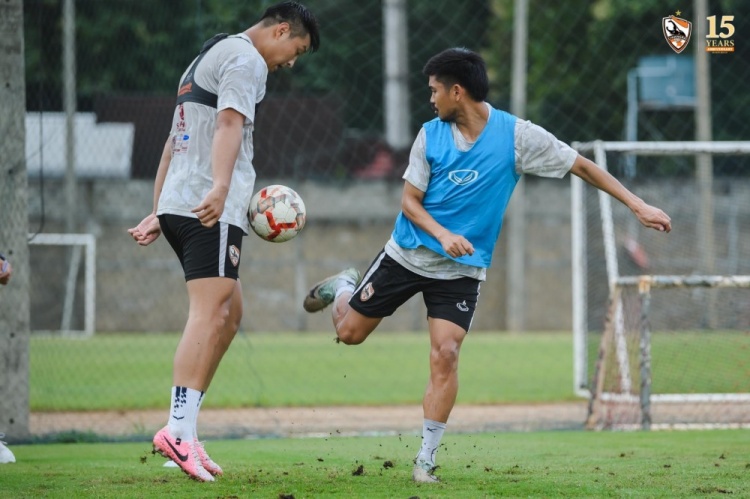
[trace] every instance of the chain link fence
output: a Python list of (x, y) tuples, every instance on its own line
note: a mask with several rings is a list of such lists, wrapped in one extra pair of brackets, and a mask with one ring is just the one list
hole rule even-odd
[[(26, 157), (29, 182), (28, 199), (31, 329), (37, 331), (86, 331), (88, 294), (86, 252), (76, 246), (35, 244), (35, 235), (65, 233), (95, 236), (95, 334), (181, 331), (186, 318), (187, 302), (181, 268), (164, 240), (144, 249), (136, 246), (125, 232), (151, 210), (153, 176), (169, 129), (178, 79), (204, 41), (217, 32), (240, 32), (252, 24), (270, 1), (200, 0), (169, 2), (74, 0), (72, 14), (61, 0), (27, 0), (23, 1), (26, 85)], [(321, 49), (300, 59), (292, 71), (273, 73), (257, 121), (255, 141), (258, 187), (276, 182), (291, 185), (304, 197), (308, 212), (308, 225), (298, 238), (281, 246), (246, 237), (241, 277), (246, 295), (242, 331), (331, 331), (327, 314), (305, 315), (299, 306), (309, 283), (352, 264), (363, 269), (388, 238), (400, 202), (401, 180), (411, 144), (421, 124), (433, 117), (422, 67), (430, 56), (450, 46), (464, 46), (483, 53), (491, 75), (490, 103), (501, 109), (510, 109), (515, 3), (510, 0), (451, 2), (444, 0), (383, 1), (354, 4), (340, 0), (308, 1), (321, 23)], [(695, 55), (713, 41), (731, 42), (732, 52), (708, 53), (710, 139), (739, 141), (750, 137), (750, 95), (744, 87), (750, 73), (750, 4), (737, 0), (706, 0), (707, 14), (715, 20), (696, 18), (695, 2), (683, 2), (680, 13), (646, 0), (612, 0), (557, 2), (529, 0), (525, 116), (567, 142), (596, 140), (694, 140), (698, 129)], [(570, 183), (529, 178), (523, 207), (527, 228), (525, 315), (528, 330), (570, 330)], [(501, 237), (473, 328), (480, 330), (504, 330), (507, 236)], [(614, 175), (627, 179), (655, 205), (663, 200), (658, 185), (693, 173), (677, 164), (664, 176), (653, 178), (647, 162), (610, 164)], [(413, 300), (382, 325), (385, 331), (425, 330), (422, 301)], [(692, 22), (693, 33), (686, 49), (677, 54), (666, 37), (663, 19), (672, 16)], [(395, 78), (385, 68), (399, 54), (405, 57), (395, 76), (402, 100), (400, 133), (389, 128), (389, 87)], [(80, 397), (85, 407), (85, 392), (62, 383), (52, 391), (33, 391), (31, 406), (41, 410), (55, 406), (49, 399)], [(743, 182), (749, 177), (746, 158), (731, 164), (732, 178)], [(393, 9), (405, 19), (404, 29), (392, 31), (386, 17)], [(32, 381), (37, 370), (55, 372), (56, 365), (35, 366), (32, 342)], [(396, 52), (388, 52), (390, 37), (400, 37)], [(717, 36), (701, 40), (698, 27)], [(250, 349), (251, 343), (238, 341), (235, 350)], [(717, 161), (717, 176), (729, 167)], [(66, 88), (75, 98), (66, 101)]]

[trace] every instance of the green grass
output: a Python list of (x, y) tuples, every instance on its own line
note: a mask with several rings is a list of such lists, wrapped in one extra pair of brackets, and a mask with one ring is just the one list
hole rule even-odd
[[(428, 376), (429, 336), (425, 333), (376, 333), (360, 346), (334, 344), (332, 333), (275, 333), (239, 335), (222, 362), (211, 386), (205, 407), (256, 407), (339, 405), (380, 405), (420, 403)], [(125, 333), (99, 335), (87, 340), (31, 338), (31, 411), (164, 408), (172, 382), (170, 369), (179, 334), (158, 334)], [(459, 368), (461, 384), (458, 403), (513, 403), (575, 400), (572, 387), (572, 339), (569, 333), (529, 333), (525, 334), (471, 333), (463, 343)]]
[[(419, 437), (343, 437), (320, 439), (242, 440), (208, 442), (207, 449), (224, 467), (226, 475), (214, 483), (202, 484), (191, 481), (175, 469), (162, 467), (164, 460), (151, 454), (148, 443), (23, 445), (13, 447), (18, 463), (0, 466), (0, 498), (90, 497), (107, 498), (193, 497), (314, 498), (324, 497), (375, 498), (588, 497), (750, 497), (750, 433), (742, 430), (719, 431), (610, 433), (568, 432), (542, 432), (464, 435), (446, 434), (438, 457), (440, 484), (418, 485), (410, 481), (411, 462), (419, 444)], [(353, 473), (362, 465), (362, 475)]]
[[(210, 441), (207, 448), (224, 467), (227, 475), (211, 485), (195, 483), (176, 470), (162, 467), (164, 460), (151, 454), (148, 442), (12, 445), (18, 463), (0, 466), (0, 498), (49, 497), (263, 497), (466, 498), (497, 497), (696, 497), (717, 496), (750, 497), (750, 433), (745, 430), (673, 432), (596, 433), (578, 431), (517, 433), (451, 434), (450, 425), (438, 457), (443, 484), (417, 485), (410, 482), (411, 461), (419, 448), (419, 436), (351, 437)], [(331, 333), (239, 335), (218, 371), (206, 407), (420, 403), (427, 377), (429, 340), (426, 333), (376, 333), (360, 347), (336, 346)], [(171, 364), (178, 334), (107, 334), (87, 340), (31, 339), (31, 410), (67, 410), (164, 408), (171, 384)], [(503, 334), (473, 333), (465, 340), (461, 355), (459, 403), (513, 403), (576, 400), (572, 394), (572, 342), (570, 334)], [(676, 355), (700, 356), (661, 338), (655, 342), (654, 361)]]
[(750, 392), (750, 331), (659, 332), (652, 337), (652, 376), (654, 393), (683, 393), (723, 393)]
[[(651, 348), (652, 394), (728, 393), (750, 393), (750, 331), (732, 330), (711, 330), (709, 331), (652, 331)], [(635, 385), (640, 384), (640, 365), (638, 337), (634, 336), (628, 339), (629, 363), (630, 373)], [(608, 377), (606, 386), (610, 389), (617, 389), (619, 379), (615, 373), (617, 365), (616, 349), (611, 345), (607, 361)], [(598, 353), (600, 336), (592, 335), (589, 347), (589, 372), (593, 373)]]

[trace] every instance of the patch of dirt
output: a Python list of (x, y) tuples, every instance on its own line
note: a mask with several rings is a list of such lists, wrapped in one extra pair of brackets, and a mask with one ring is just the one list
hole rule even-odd
[[(226, 437), (245, 438), (394, 434), (421, 434), (423, 414), (421, 405), (402, 406), (374, 406), (318, 407), (298, 408), (202, 409), (199, 419), (199, 430), (202, 438), (221, 438)], [(506, 405), (457, 405), (452, 412), (448, 425), (449, 431), (458, 433), (504, 431), (527, 431), (549, 429), (582, 429), (587, 409), (586, 401), (557, 404)], [(92, 432), (101, 436), (120, 437), (151, 436), (167, 422), (168, 408), (162, 410), (32, 413), (29, 420), (31, 435), (40, 436), (65, 432)]]

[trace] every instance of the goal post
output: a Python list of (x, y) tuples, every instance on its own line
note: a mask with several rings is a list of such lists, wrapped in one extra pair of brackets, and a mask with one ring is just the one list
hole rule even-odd
[[(67, 262), (63, 285), (59, 286), (62, 297), (62, 310), (59, 330), (50, 329), (38, 330), (32, 330), (33, 333), (52, 334), (60, 334), (64, 336), (85, 337), (93, 337), (95, 330), (96, 304), (96, 239), (93, 234), (57, 233), (40, 233), (38, 234), (29, 234), (29, 245), (67, 247), (71, 248), (68, 254), (57, 258), (57, 261), (63, 261)], [(71, 327), (78, 278), (82, 259), (84, 260), (83, 269), (83, 329), (75, 329)], [(33, 253), (30, 264), (32, 275), (36, 274), (35, 270), (43, 271), (33, 260)]]
[[(622, 183), (651, 203), (663, 208), (672, 217), (674, 230), (669, 236), (641, 227), (628, 209), (571, 175), (574, 380), (576, 394), (589, 398), (588, 428), (619, 427), (653, 428), (698, 425), (750, 425), (750, 359), (732, 355), (735, 349), (750, 349), (750, 262), (740, 254), (750, 242), (750, 173), (746, 157), (750, 152), (750, 142), (597, 142), (572, 144), (582, 155), (592, 155), (595, 162), (604, 169), (632, 163), (629, 158), (639, 156), (644, 174), (631, 178), (614, 173)], [(689, 160), (701, 157), (703, 165), (707, 155), (718, 182), (706, 181), (705, 171), (699, 172), (701, 162)], [(732, 357), (722, 366), (721, 356)], [(656, 366), (652, 366), (652, 350), (656, 355)]]

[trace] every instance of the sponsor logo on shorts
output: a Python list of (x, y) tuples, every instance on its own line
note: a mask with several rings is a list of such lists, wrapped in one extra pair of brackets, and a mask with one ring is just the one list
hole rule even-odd
[(368, 301), (374, 295), (375, 291), (373, 287), (372, 283), (367, 283), (367, 284), (362, 290), (360, 294), (360, 300), (363, 302)]
[(240, 251), (235, 245), (231, 245), (228, 250), (228, 252), (230, 260), (234, 267), (237, 267), (239, 263), (240, 257)]
[(467, 305), (465, 299), (463, 302), (459, 303), (456, 304), (456, 305), (458, 309), (459, 310), (463, 312), (468, 312), (469, 310), (469, 306)]

